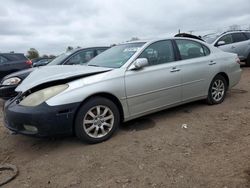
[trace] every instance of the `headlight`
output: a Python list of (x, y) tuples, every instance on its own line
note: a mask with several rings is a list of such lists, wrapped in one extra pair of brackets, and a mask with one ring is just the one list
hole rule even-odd
[(62, 85), (60, 85), (54, 86), (40, 90), (29, 95), (20, 102), (19, 104), (23, 106), (29, 106), (31, 107), (36, 106), (55, 96), (68, 88), (68, 85), (66, 84)]
[(3, 85), (16, 85), (20, 83), (21, 81), (21, 79), (17, 77), (11, 77), (13, 78), (9, 78), (3, 81), (2, 84)]

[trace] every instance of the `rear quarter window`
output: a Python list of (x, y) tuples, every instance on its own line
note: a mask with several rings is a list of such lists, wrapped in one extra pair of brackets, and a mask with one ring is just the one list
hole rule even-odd
[(232, 34), (233, 38), (233, 42), (236, 43), (237, 42), (241, 42), (247, 40), (247, 37), (242, 33), (234, 33)]
[[(210, 54), (210, 50), (206, 47), (203, 45), (195, 41), (187, 40), (183, 39), (180, 39), (176, 40), (176, 43), (180, 53), (181, 59), (189, 59), (201, 57), (206, 56), (206, 53)], [(208, 51), (206, 52), (205, 53), (205, 48)]]

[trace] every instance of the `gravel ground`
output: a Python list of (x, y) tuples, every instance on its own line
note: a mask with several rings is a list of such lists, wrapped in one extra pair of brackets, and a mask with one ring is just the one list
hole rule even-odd
[[(2, 111), (0, 115), (0, 163), (10, 163), (16, 165), (20, 172), (16, 179), (4, 186), (8, 188), (19, 187), (91, 187), (127, 187), (131, 188), (136, 187), (179, 187), (207, 187), (212, 188), (250, 187), (250, 68), (243, 67), (242, 81), (232, 90), (228, 94), (222, 105), (208, 106), (202, 101), (192, 103), (153, 114), (124, 124), (113, 138), (103, 143), (95, 145), (87, 145), (72, 137), (56, 139), (42, 139), (32, 138), (20, 135), (11, 135), (2, 125)], [(5, 175), (0, 173), (0, 179)]]

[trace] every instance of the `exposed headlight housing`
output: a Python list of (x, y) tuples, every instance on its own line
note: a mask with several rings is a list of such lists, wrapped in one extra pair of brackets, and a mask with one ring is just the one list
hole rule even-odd
[(62, 84), (64, 85), (60, 85), (54, 86), (40, 90), (29, 95), (22, 100), (19, 104), (23, 106), (27, 106), (32, 107), (37, 106), (51, 98), (62, 92), (68, 88), (68, 85), (66, 84)]
[(18, 85), (21, 81), (21, 79), (17, 77), (12, 77), (10, 78), (9, 78), (5, 80), (3, 80), (2, 85)]

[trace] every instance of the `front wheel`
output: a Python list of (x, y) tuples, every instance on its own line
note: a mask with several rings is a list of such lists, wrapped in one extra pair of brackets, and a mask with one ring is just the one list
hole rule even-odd
[(209, 91), (208, 92), (207, 103), (212, 105), (213, 104), (219, 104), (223, 102), (225, 98), (227, 89), (227, 83), (224, 77), (220, 75), (217, 75), (212, 81), (210, 85)]
[(76, 117), (75, 124), (75, 132), (78, 138), (85, 142), (93, 144), (102, 142), (110, 138), (118, 127), (120, 122), (120, 116), (119, 111), (116, 105), (110, 100), (106, 98), (100, 97), (94, 97), (87, 101), (79, 110)]

